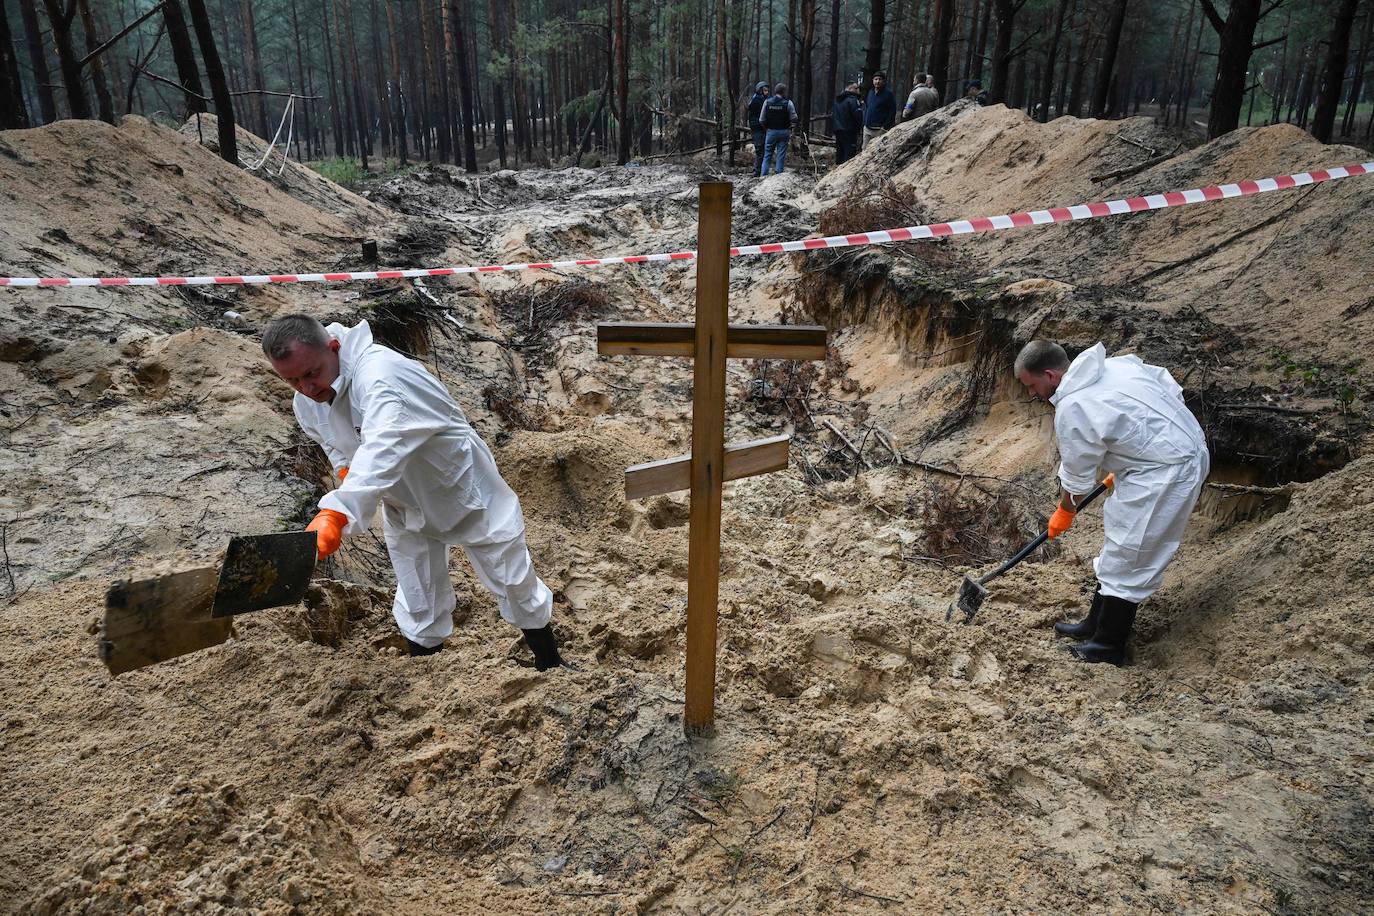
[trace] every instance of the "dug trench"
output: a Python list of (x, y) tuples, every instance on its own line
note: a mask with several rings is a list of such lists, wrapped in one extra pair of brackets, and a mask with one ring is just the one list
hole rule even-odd
[[(684, 265), (583, 276), (506, 276), (414, 286), (234, 292), (249, 329), (234, 329), (162, 291), (129, 291), (115, 306), (158, 323), (115, 345), (55, 320), (51, 299), (22, 313), (34, 345), (0, 366), (24, 406), (5, 422), (30, 512), (70, 526), (91, 510), (141, 533), (123, 558), (89, 534), (78, 544), (51, 543), (34, 521), (11, 522), (17, 593), (0, 608), (0, 692), (5, 697), (2, 895), (32, 912), (151, 910), (325, 912), (690, 912), (729, 907), (776, 913), (963, 910), (1288, 912), (1358, 910), (1370, 896), (1370, 659), (1374, 645), (1364, 573), (1374, 559), (1364, 391), (1340, 398), (1341, 360), (1130, 286), (1089, 282), (1043, 261), (1021, 267), (945, 241), (840, 256), (736, 261), (731, 294), (737, 320), (817, 320), (831, 328), (833, 351), (823, 365), (746, 362), (730, 366), (729, 439), (794, 434), (792, 467), (726, 487), (716, 738), (688, 743), (681, 722), (687, 502), (680, 494), (626, 502), (623, 468), (688, 450), (690, 371), (681, 362), (598, 358), (592, 325), (606, 319), (691, 320), (693, 268)], [(230, 643), (112, 680), (98, 665), (87, 629), (110, 578), (140, 564), (211, 556), (224, 533), (299, 524), (330, 480), (323, 457), (293, 436), (286, 397), (258, 360), (250, 334), (274, 314), (302, 308), (329, 320), (373, 319), (391, 344), (426, 360), (460, 398), (522, 502), (536, 564), (557, 595), (555, 626), (580, 670), (538, 674), (461, 557), (454, 556), (457, 630), (440, 656), (411, 660), (396, 653), (385, 550), (375, 536), (352, 540), (302, 605), (243, 616)], [(1089, 510), (1050, 552), (1001, 579), (972, 626), (943, 621), (962, 573), (1002, 559), (1041, 527), (1056, 490), (1049, 409), (1026, 401), (1007, 371), (1017, 345), (1037, 335), (1137, 354), (1174, 370), (1210, 437), (1222, 486), (1211, 488), (1161, 592), (1144, 606), (1129, 668), (1081, 667), (1053, 639), (1049, 625), (1082, 609), (1101, 535), (1100, 514)], [(370, 204), (329, 196), (348, 215), (394, 199), (426, 202), (382, 237), (381, 263), (404, 267), (417, 245), (442, 264), (691, 247), (697, 171), (663, 166), (576, 174), (526, 171), (476, 183), (440, 167), (377, 182)], [(1074, 129), (1116, 156), (1105, 122), (988, 125), (1002, 114), (961, 109), (866, 151), (869, 169), (909, 141), (937, 173), (983, 149), (992, 131), (1020, 132), (1049, 151)], [(798, 174), (739, 186), (737, 230), (748, 241), (805, 234), (836, 202)], [(964, 213), (909, 181), (893, 180), (904, 208)], [(1042, 177), (1043, 203), (1074, 198), (1076, 177)], [(352, 245), (315, 252), (320, 262), (353, 263)], [(1308, 221), (1347, 201), (1312, 197)], [(174, 427), (178, 447), (137, 448)], [(201, 398), (228, 386), (239, 393), (207, 409)], [(39, 403), (76, 392), (19, 427)], [(188, 545), (160, 531), (205, 531)], [(117, 434), (136, 444), (96, 449)]]

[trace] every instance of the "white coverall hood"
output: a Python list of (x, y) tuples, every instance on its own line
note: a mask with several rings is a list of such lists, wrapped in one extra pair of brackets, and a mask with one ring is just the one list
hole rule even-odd
[(493, 456), (442, 383), (417, 362), (374, 342), (367, 321), (350, 328), (334, 323), (325, 329), (340, 342), (340, 368), (333, 401), (324, 405), (297, 394), (293, 407), (303, 431), (324, 449), (335, 470), (348, 466), (347, 481), (321, 499), (320, 506), (346, 515), (345, 537), (369, 529), (380, 505), (384, 511), (384, 532), (398, 581), (394, 612), (402, 634), (421, 645), (434, 646), (452, 632), (453, 588), (447, 569), (448, 545), (463, 545), (481, 582), (496, 595), (503, 618), (520, 628), (539, 629), (550, 620), (552, 594), (535, 574), (524, 540), (524, 522), (517, 497), (498, 473)]
[(1204, 433), (1183, 401), (1181, 388), (1165, 369), (1145, 364), (1136, 356), (1108, 358), (1101, 342), (1074, 358), (1050, 402), (1055, 408), (1055, 430), (1061, 458), (1058, 476), (1063, 489), (1079, 497), (1089, 492), (1106, 473), (1113, 473), (1116, 486), (1104, 504), (1105, 543), (1094, 564), (1103, 592), (1138, 603), (1154, 592), (1161, 584), (1164, 570), (1177, 549), (1210, 467)]

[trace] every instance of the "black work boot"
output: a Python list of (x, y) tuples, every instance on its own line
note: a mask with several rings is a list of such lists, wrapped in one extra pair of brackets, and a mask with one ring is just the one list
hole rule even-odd
[(435, 655), (442, 650), (443, 646), (442, 642), (432, 647), (425, 647), (407, 638), (405, 639), (409, 656), (414, 657)]
[(1079, 640), (1090, 640), (1096, 635), (1101, 613), (1103, 597), (1099, 586), (1094, 593), (1088, 613), (1082, 620), (1076, 623), (1062, 621), (1054, 623), (1054, 629), (1057, 635)]
[(560, 656), (551, 624), (547, 624), (541, 629), (523, 629), (524, 639), (534, 655), (536, 669), (541, 672), (557, 667), (566, 667), (566, 663)]
[(1121, 666), (1125, 659), (1125, 646), (1133, 627), (1138, 604), (1115, 596), (1103, 596), (1098, 629), (1093, 639), (1068, 647), (1074, 656), (1080, 660), (1091, 663), (1105, 662)]

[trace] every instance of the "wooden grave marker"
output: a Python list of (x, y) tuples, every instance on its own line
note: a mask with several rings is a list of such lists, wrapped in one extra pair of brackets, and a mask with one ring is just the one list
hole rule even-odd
[(635, 499), (686, 489), (690, 489), (686, 679), (684, 725), (688, 735), (709, 735), (713, 732), (722, 491), (724, 482), (787, 468), (790, 437), (781, 436), (728, 446), (724, 443), (727, 358), (825, 359), (828, 343), (824, 326), (764, 325), (728, 325), (728, 308), (732, 183), (710, 182), (699, 185), (696, 303), (695, 323), (606, 322), (597, 324), (599, 354), (605, 355), (674, 356), (693, 359), (692, 449), (690, 455), (633, 466), (626, 471), (626, 498)]

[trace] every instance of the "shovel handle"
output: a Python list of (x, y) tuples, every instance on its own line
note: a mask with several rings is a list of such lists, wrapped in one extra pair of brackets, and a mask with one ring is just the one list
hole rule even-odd
[[(1001, 566), (991, 573), (977, 580), (979, 585), (985, 585), (990, 581), (1001, 576), (1046, 542), (1049, 538), (1048, 529), (1040, 534)], [(1105, 482), (1098, 484), (1084, 499), (1077, 507), (1080, 511), (1108, 489)]]

